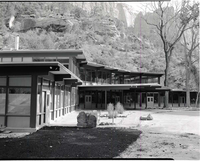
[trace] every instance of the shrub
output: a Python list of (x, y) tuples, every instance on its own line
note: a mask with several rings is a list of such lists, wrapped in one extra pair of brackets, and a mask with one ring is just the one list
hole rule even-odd
[(107, 107), (108, 114), (108, 118), (114, 118), (112, 117), (116, 118), (118, 113), (117, 112), (116, 110), (115, 112), (114, 105), (111, 103), (109, 103)]
[(116, 111), (111, 111), (108, 116), (108, 118), (116, 118), (118, 114), (118, 112)]
[(115, 109), (119, 114), (123, 114), (124, 110), (124, 109), (123, 105), (119, 102), (117, 102), (116, 106), (115, 104)]

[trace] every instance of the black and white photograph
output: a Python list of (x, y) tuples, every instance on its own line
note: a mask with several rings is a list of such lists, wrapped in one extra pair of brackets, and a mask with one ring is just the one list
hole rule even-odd
[(125, 0), (63, 1), (41, 1), (37, 0), (29, 1), (0, 1), (0, 160), (63, 160), (92, 159), (123, 160), (127, 159), (134, 160), (200, 160), (200, 91), (199, 4), (199, 0)]

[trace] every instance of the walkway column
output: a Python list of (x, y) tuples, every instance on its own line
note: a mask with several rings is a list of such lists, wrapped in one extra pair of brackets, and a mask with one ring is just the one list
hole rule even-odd
[(84, 110), (85, 108), (85, 99), (86, 91), (84, 89)]
[(112, 90), (110, 90), (110, 100), (109, 100), (112, 104)]
[(124, 93), (122, 89), (122, 104), (124, 107)]
[(171, 92), (172, 98), (172, 108), (173, 106), (173, 92)]
[(105, 109), (107, 109), (107, 90), (105, 90)]
[(134, 109), (136, 109), (136, 102), (137, 98), (135, 97), (137, 97), (136, 92), (135, 90), (134, 93)]
[(98, 90), (96, 90), (96, 101), (95, 99), (96, 103), (96, 108), (98, 108)]
[(98, 70), (95, 71), (96, 82), (98, 85)]
[(84, 70), (85, 78), (84, 82), (85, 80), (85, 86), (86, 84), (86, 75), (87, 73), (85, 68)]
[(160, 107), (160, 92), (158, 92), (158, 107)]
[[(147, 109), (147, 92), (145, 92), (145, 109)], [(154, 95), (153, 96), (154, 98)]]
[(178, 92), (178, 107), (180, 107), (180, 94)]
[(139, 95), (140, 101), (139, 99), (140, 103), (139, 101), (140, 104), (140, 107), (142, 107), (142, 93), (140, 91)]
[(112, 73), (110, 73), (110, 84), (112, 84)]
[(160, 84), (160, 77), (158, 77), (158, 84)]
[[(37, 120), (37, 91), (38, 79), (36, 74), (33, 74), (31, 80), (32, 78), (31, 87), (31, 105), (30, 114), (31, 112), (30, 121), (30, 127), (34, 128), (38, 125), (36, 124)], [(8, 78), (7, 79), (8, 81)]]

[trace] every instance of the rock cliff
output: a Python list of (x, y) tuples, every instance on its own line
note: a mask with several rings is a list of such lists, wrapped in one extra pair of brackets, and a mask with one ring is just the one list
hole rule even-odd
[(101, 14), (104, 15), (108, 15), (112, 17), (116, 18), (123, 21), (127, 27), (134, 26), (134, 22), (136, 15), (137, 14), (133, 12), (135, 11), (129, 6), (127, 4), (114, 2), (78, 2), (80, 3), (75, 2), (71, 2), (72, 4), (73, 5), (81, 8), (89, 13), (90, 13), (94, 12), (96, 8), (99, 8), (101, 10)]

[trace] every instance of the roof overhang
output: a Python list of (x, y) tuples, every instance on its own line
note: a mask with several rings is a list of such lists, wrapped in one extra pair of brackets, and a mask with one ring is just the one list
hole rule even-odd
[(156, 83), (149, 83), (145, 84), (111, 84), (95, 85), (83, 85), (79, 86), (79, 89), (82, 90), (134, 90), (138, 89), (137, 90), (145, 89), (149, 88), (147, 89), (152, 89), (161, 88), (161, 85), (160, 85)]
[[(124, 2), (122, 3), (127, 2), (151, 2), (166, 1), (171, 1), (169, 0), (116, 0), (118, 1), (114, 0), (106, 0), (106, 2)], [(93, 0), (93, 2), (105, 2), (105, 0)], [(71, 0), (59, 0), (60, 2), (64, 1), (65, 2), (71, 2)], [(37, 2), (41, 2), (41, 0), (33, 0), (31, 1)], [(80, 0), (73, 0), (73, 2), (80, 2)], [(81, 0), (81, 2), (88, 2), (88, 0)], [(47, 1), (47, 2), (50, 0), (42, 0), (43, 2)], [(57, 0), (51, 0), (53, 3), (53, 1), (58, 2)], [(8, 2), (13, 0), (7, 0)]]
[(53, 71), (58, 72), (60, 71), (59, 63), (57, 62), (50, 62), (52, 63), (44, 62), (1, 62), (0, 65), (1, 70), (0, 71), (0, 75), (15, 74), (29, 74), (34, 73), (40, 75), (48, 75), (49, 71)]
[(82, 84), (82, 80), (79, 78), (62, 64), (58, 62), (9, 62), (7, 63), (3, 62), (1, 63), (0, 64), (0, 75), (18, 74), (18, 75), (20, 74), (24, 75), (33, 74), (33, 73), (37, 75), (47, 75), (50, 73), (54, 75), (54, 80), (57, 81), (63, 81), (67, 79), (72, 79), (77, 81), (75, 82), (79, 82), (79, 84)]
[(80, 57), (82, 56), (77, 57), (79, 56), (77, 55), (83, 55), (83, 51), (81, 50), (10, 50), (8, 51), (0, 51), (0, 57), (6, 57), (4, 58), (9, 57), (76, 57), (84, 59), (84, 56)]
[(83, 67), (88, 69), (99, 70), (103, 71), (108, 72), (114, 73), (118, 75), (128, 75), (133, 77), (140, 76), (147, 76), (156, 77), (160, 77), (165, 74), (164, 73), (158, 72), (135, 72), (127, 70), (120, 69), (104, 65), (95, 63), (93, 62), (83, 61), (80, 63), (80, 67)]

